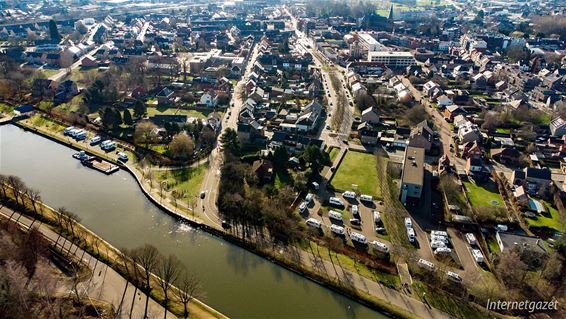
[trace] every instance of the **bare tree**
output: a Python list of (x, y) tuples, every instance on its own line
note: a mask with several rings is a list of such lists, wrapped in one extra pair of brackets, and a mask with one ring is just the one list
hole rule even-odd
[(4, 198), (7, 198), (8, 181), (8, 177), (0, 174), (0, 188), (2, 189), (2, 193)]
[(38, 214), (37, 205), (38, 203), (41, 199), (40, 192), (37, 190), (32, 188), (28, 188), (26, 192), (28, 198), (32, 205), (35, 214), (33, 218), (32, 225), (31, 223), (30, 228), (35, 222), (37, 218)]
[[(18, 203), (19, 205), (19, 199), (20, 199), (23, 192), (25, 191), (26, 187), (24, 182), (18, 176), (10, 175), (7, 179), (9, 185), (12, 189), (13, 194), (17, 205)], [(24, 203), (22, 198), (22, 202), (21, 205), (24, 206)]]
[(178, 289), (174, 290), (178, 299), (183, 305), (183, 317), (186, 319), (188, 318), (190, 313), (188, 308), (191, 301), (196, 298), (201, 298), (204, 296), (200, 280), (194, 275), (184, 271), (179, 280)]
[[(174, 255), (170, 254), (169, 256), (160, 258), (159, 264), (157, 268), (157, 275), (159, 278), (159, 283), (163, 291), (164, 295), (163, 306), (167, 309), (168, 305), (169, 301), (169, 290), (173, 284), (175, 284), (181, 272), (182, 265), (178, 258)], [(164, 313), (164, 319), (167, 315), (167, 310)]]
[(143, 289), (146, 296), (145, 306), (144, 311), (144, 319), (147, 315), (149, 299), (149, 296), (151, 292), (151, 277), (153, 272), (155, 272), (159, 263), (159, 253), (157, 249), (153, 246), (149, 244), (145, 244), (144, 246), (137, 248), (132, 251), (134, 260), (141, 268)]

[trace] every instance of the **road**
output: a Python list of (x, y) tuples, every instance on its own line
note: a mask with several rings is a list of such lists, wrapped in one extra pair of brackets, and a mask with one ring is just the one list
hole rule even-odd
[[(92, 275), (89, 280), (81, 283), (79, 288), (89, 299), (96, 300), (102, 300), (114, 306), (117, 310), (120, 309), (118, 318), (143, 318), (145, 303), (145, 295), (138, 290), (124, 278), (114, 270), (70, 242), (68, 241), (59, 239), (59, 235), (43, 224), (35, 223), (35, 226), (39, 226), (38, 230), (49, 240), (54, 244), (57, 242), (57, 247), (62, 251), (70, 252), (79, 260), (80, 260), (92, 270)], [(149, 299), (149, 318), (159, 318), (163, 316), (164, 312), (164, 308), (152, 299)], [(19, 224), (28, 229), (32, 222), (28, 217), (22, 216), (18, 213), (14, 213), (12, 218), (15, 220), (19, 219)], [(4, 218), (9, 218), (13, 211), (5, 207), (0, 207), (0, 215)], [(172, 313), (168, 312), (168, 318), (176, 318)], [(65, 292), (69, 292), (68, 288)]]
[(205, 193), (205, 198), (199, 201), (198, 209), (205, 218), (207, 223), (211, 223), (218, 228), (221, 228), (221, 220), (216, 204), (218, 193), (220, 178), (220, 173), (223, 161), (223, 153), (221, 147), (220, 138), (225, 131), (229, 128), (237, 131), (238, 115), (245, 101), (240, 98), (243, 90), (245, 90), (245, 83), (252, 72), (254, 64), (259, 54), (259, 45), (255, 44), (252, 50), (251, 56), (248, 62), (242, 79), (238, 82), (234, 89), (231, 100), (233, 104), (226, 113), (223, 120), (221, 131), (216, 142), (216, 146), (211, 153), (209, 157), (209, 168), (202, 184), (201, 191)]
[(82, 56), (68, 68), (63, 68), (57, 73), (49, 77), (50, 80), (59, 82), (62, 79), (67, 76), (69, 69), (72, 71), (73, 70), (81, 66), (83, 59), (88, 55), (93, 55), (105, 44), (103, 44), (96, 47), (92, 50)]

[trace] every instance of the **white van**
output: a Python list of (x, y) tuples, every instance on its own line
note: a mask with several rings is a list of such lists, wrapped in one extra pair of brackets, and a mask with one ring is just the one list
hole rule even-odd
[(447, 256), (451, 254), (452, 253), (452, 249), (445, 247), (438, 247), (434, 252), (435, 255), (443, 256)]
[(94, 137), (90, 139), (90, 145), (95, 145), (101, 141), (101, 137), (97, 135), (97, 136)]
[(312, 227), (319, 229), (321, 229), (322, 226), (319, 220), (313, 218), (309, 218), (308, 220), (307, 218), (306, 224)]
[(330, 210), (328, 213), (329, 218), (332, 219), (339, 221), (343, 221), (343, 219), (342, 214), (333, 210)]
[(429, 233), (431, 233), (431, 235), (441, 236), (446, 237), (448, 237), (448, 233), (445, 231), (439, 231), (433, 230)]
[(413, 228), (407, 228), (407, 234), (409, 242), (414, 243), (416, 239), (416, 236)]
[(431, 262), (423, 259), (419, 259), (418, 261), (418, 265), (422, 268), (424, 268), (430, 271), (434, 271), (436, 270), (436, 266)]
[(356, 205), (352, 205), (351, 210), (353, 216), (354, 214), (354, 218), (356, 216), (359, 216), (359, 207)]
[(344, 227), (332, 224), (330, 227), (331, 232), (337, 235), (341, 236), (345, 235), (345, 229)]
[(431, 242), (434, 241), (440, 241), (446, 244), (450, 242), (449, 241), (447, 237), (443, 236), (435, 235), (431, 235)]
[(364, 194), (360, 195), (360, 200), (366, 202), (371, 202), (373, 201), (373, 197), (370, 195), (369, 195)]
[(120, 152), (116, 155), (118, 155), (118, 159), (123, 162), (129, 161), (128, 160), (128, 156), (127, 154), (123, 152)]
[(374, 222), (375, 223), (377, 224), (381, 222), (381, 219), (380, 212), (374, 210), (373, 212), (373, 216)]
[(310, 193), (308, 193), (305, 199), (305, 202), (307, 202), (307, 204), (310, 204), (312, 201), (314, 197), (314, 194)]
[(357, 242), (361, 244), (367, 244), (367, 238), (363, 235), (359, 233), (355, 232), (352, 232), (350, 236), (352, 240), (353, 241)]
[(412, 221), (410, 217), (406, 217), (404, 223), (405, 221), (405, 227), (408, 228), (412, 228)]
[(484, 257), (481, 251), (477, 249), (472, 249), (472, 255), (474, 259), (477, 263), (483, 263), (484, 261)]
[(74, 136), (75, 139), (78, 140), (82, 140), (86, 139), (87, 135), (87, 132), (83, 130), (79, 130)]
[(307, 202), (305, 201), (303, 202), (299, 205), (299, 210), (301, 213), (305, 213), (307, 210)]
[(353, 199), (357, 198), (356, 197), (356, 193), (352, 191), (346, 191), (342, 194), (344, 198)]
[(446, 246), (446, 244), (444, 242), (440, 241), (433, 241), (429, 244), (431, 244), (431, 248), (434, 249), (441, 248), (445, 248)]
[(467, 242), (471, 245), (476, 245), (477, 243), (477, 241), (474, 234), (472, 233), (468, 233), (465, 235)]
[(329, 204), (336, 206), (338, 206), (343, 207), (344, 205), (342, 201), (340, 199), (336, 197), (330, 197), (329, 200)]
[(75, 127), (71, 126), (67, 127), (64, 130), (64, 135), (70, 135), (71, 133), (71, 131), (75, 130)]
[(389, 253), (389, 247), (385, 244), (381, 242), (375, 240), (371, 242), (371, 246), (376, 250), (385, 253)]
[(447, 273), (447, 277), (448, 279), (457, 283), (462, 283), (463, 281), (462, 277), (456, 273), (449, 271)]

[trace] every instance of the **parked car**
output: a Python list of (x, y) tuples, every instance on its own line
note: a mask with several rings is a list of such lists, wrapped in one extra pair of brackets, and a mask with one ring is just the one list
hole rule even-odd
[(309, 192), (305, 198), (305, 202), (308, 204), (312, 204), (311, 203), (314, 197), (314, 194), (310, 193)]
[(436, 266), (431, 262), (424, 259), (419, 259), (417, 263), (421, 268), (424, 268), (430, 271), (434, 271), (436, 270)]
[(474, 259), (477, 263), (483, 263), (484, 261), (484, 257), (481, 251), (477, 249), (472, 249), (472, 255)]
[(380, 234), (384, 234), (386, 233), (386, 229), (384, 227), (380, 226), (379, 226), (375, 228), (376, 233)]
[(299, 209), (300, 213), (304, 213), (303, 214), (308, 211), (307, 202), (306, 201), (302, 202), (299, 206)]
[(357, 242), (361, 244), (367, 244), (367, 238), (363, 235), (359, 233), (355, 232), (352, 232), (350, 236), (352, 240), (352, 241)]
[(430, 235), (435, 235), (439, 236), (448, 237), (448, 233), (444, 231), (436, 231), (434, 230), (430, 232), (432, 234)]
[(330, 227), (332, 233), (336, 234), (337, 235), (342, 236), (346, 234), (345, 229), (344, 227), (333, 224)]
[(381, 215), (379, 211), (375, 211), (374, 209), (373, 213), (373, 217), (374, 221), (375, 224), (379, 224), (381, 221)]
[(359, 207), (356, 205), (352, 205), (351, 210), (353, 216), (359, 219)]
[(371, 246), (376, 250), (385, 253), (389, 253), (389, 247), (385, 244), (381, 242), (375, 240), (371, 242)]
[(416, 236), (413, 228), (407, 228), (407, 234), (409, 242), (414, 243), (416, 239)]
[(447, 273), (447, 278), (452, 281), (458, 283), (463, 283), (463, 280), (461, 276), (456, 273), (449, 271)]
[(120, 152), (116, 155), (118, 155), (118, 160), (122, 161), (123, 162), (127, 162), (128, 160), (128, 156), (127, 154), (123, 152)]
[(342, 214), (333, 210), (330, 210), (328, 213), (329, 218), (338, 221), (343, 221), (343, 219)]
[(360, 200), (364, 202), (371, 202), (373, 201), (373, 197), (370, 195), (369, 195), (364, 194), (360, 195)]
[(90, 139), (90, 145), (92, 146), (97, 144), (101, 142), (102, 138), (101, 137), (97, 135)]
[(465, 235), (466, 241), (467, 239), (468, 244), (473, 245), (471, 246), (477, 245), (477, 241), (475, 235), (472, 233), (468, 233)]
[(340, 199), (336, 197), (330, 197), (329, 200), (329, 204), (332, 205), (342, 207), (344, 207), (344, 204), (341, 199)]
[(434, 249), (441, 248), (445, 248), (446, 246), (446, 244), (444, 242), (440, 241), (433, 241), (429, 244), (431, 244), (431, 248)]
[(321, 222), (316, 219), (312, 218), (308, 218), (310, 219), (307, 219), (306, 224), (310, 226), (321, 230), (322, 226)]
[(404, 221), (406, 229), (407, 228), (412, 228), (412, 221), (410, 217), (406, 217)]
[(443, 236), (435, 235), (431, 235), (431, 242), (434, 241), (440, 241), (446, 244), (450, 243), (449, 242), (449, 239), (447, 237)]
[(344, 198), (353, 199), (357, 198), (356, 197), (356, 193), (352, 191), (346, 191), (342, 194)]
[(504, 232), (508, 231), (508, 226), (500, 224), (499, 223), (496, 227), (496, 231), (500, 232)]

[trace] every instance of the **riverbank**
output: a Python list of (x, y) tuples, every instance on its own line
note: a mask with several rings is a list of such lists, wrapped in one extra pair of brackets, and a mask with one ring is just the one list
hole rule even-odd
[[(39, 221), (41, 225), (48, 225), (51, 230), (56, 233), (61, 235), (65, 240), (75, 245), (96, 258), (116, 271), (120, 275), (129, 280), (130, 272), (128, 269), (133, 269), (133, 261), (114, 246), (97, 235), (81, 224), (70, 219), (64, 217), (56, 210), (38, 200), (31, 200), (27, 194), (19, 194), (20, 201), (26, 204), (22, 207), (21, 202), (15, 202), (16, 198), (13, 190), (10, 186), (6, 185), (7, 192), (1, 195), (6, 195), (5, 205), (14, 211), (18, 211), (29, 217)], [(220, 319), (228, 319), (228, 317), (197, 299), (192, 299), (189, 306), (191, 317), (203, 319), (213, 318)], [(163, 305), (163, 294), (159, 290), (160, 285), (157, 276), (153, 275), (150, 296), (157, 304)], [(182, 316), (183, 306), (171, 298), (167, 309), (176, 315)]]
[[(196, 227), (230, 242), (282, 266), (337, 292), (354, 300), (379, 311), (388, 313), (397, 317), (410, 318), (417, 317), (417, 313), (427, 318), (446, 317), (445, 314), (435, 309), (429, 309), (426, 305), (399, 292), (364, 278), (347, 270), (340, 270), (338, 274), (331, 273), (332, 265), (325, 262), (325, 271), (317, 270), (312, 258), (308, 253), (304, 254), (300, 264), (271, 250), (244, 242), (239, 238), (223, 231), (212, 225), (208, 225), (197, 217), (186, 216), (181, 213), (165, 200), (159, 199), (159, 192), (153, 189), (143, 181), (142, 173), (135, 168), (129, 169), (132, 164), (122, 167), (133, 176), (147, 198), (167, 213)], [(83, 149), (80, 144), (67, 141), (62, 137), (56, 134), (50, 139), (75, 149)], [(354, 278), (354, 286), (347, 287), (343, 285), (350, 277)], [(43, 135), (49, 136), (54, 133), (47, 131), (38, 131)], [(31, 131), (38, 132), (34, 127), (30, 127)], [(365, 284), (370, 288), (364, 287)]]

